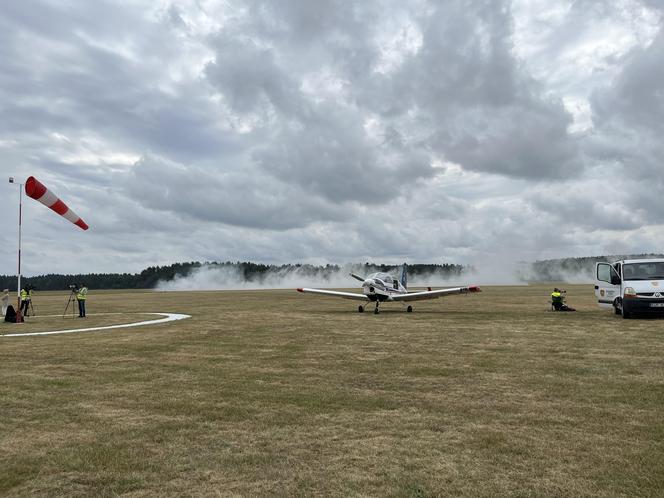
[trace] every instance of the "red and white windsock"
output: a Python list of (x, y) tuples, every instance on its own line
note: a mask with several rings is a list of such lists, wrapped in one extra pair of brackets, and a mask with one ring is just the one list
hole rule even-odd
[(25, 186), (25, 190), (27, 195), (43, 204), (84, 230), (88, 230), (88, 225), (62, 201), (53, 193), (47, 189), (44, 185), (32, 176), (27, 179)]

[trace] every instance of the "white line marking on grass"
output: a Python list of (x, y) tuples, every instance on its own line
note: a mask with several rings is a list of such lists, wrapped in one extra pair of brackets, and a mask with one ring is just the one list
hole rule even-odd
[[(151, 325), (186, 319), (191, 317), (190, 315), (173, 313), (139, 313), (141, 314), (162, 316), (166, 318), (155, 319), (132, 323), (97, 327), (51, 331), (44, 332), (22, 333), (12, 333), (0, 335), (0, 337), (12, 337), (35, 336), (73, 333), (82, 332), (102, 331), (106, 330), (115, 329), (135, 327), (147, 325)], [(120, 313), (106, 313), (109, 314), (122, 314)]]

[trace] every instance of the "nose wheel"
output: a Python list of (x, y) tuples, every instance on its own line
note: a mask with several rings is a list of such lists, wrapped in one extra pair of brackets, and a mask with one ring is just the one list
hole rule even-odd
[(409, 313), (411, 313), (413, 310), (412, 306), (408, 305), (410, 306), (407, 306), (406, 311)]
[(379, 312), (379, 306), (380, 302), (378, 301), (376, 301), (375, 310), (374, 309), (374, 314), (378, 314)]
[(364, 308), (361, 304), (359, 307), (358, 305), (358, 311), (359, 313), (363, 313), (364, 312)]

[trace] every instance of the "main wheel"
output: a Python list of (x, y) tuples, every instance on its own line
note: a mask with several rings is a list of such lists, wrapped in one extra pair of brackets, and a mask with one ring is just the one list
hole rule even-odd
[(359, 313), (363, 313), (364, 312), (364, 308), (361, 304), (359, 307), (358, 305), (358, 311)]
[(408, 305), (406, 311), (409, 313), (411, 313), (413, 310), (412, 306)]

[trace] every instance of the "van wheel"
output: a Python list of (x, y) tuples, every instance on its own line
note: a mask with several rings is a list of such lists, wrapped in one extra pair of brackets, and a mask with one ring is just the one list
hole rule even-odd
[(615, 299), (614, 298), (613, 306), (615, 315), (621, 315), (622, 313), (622, 301), (619, 297)]

